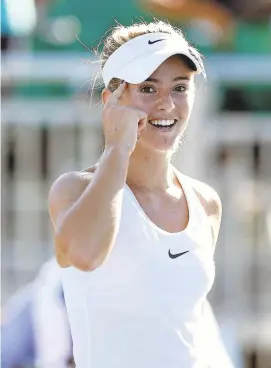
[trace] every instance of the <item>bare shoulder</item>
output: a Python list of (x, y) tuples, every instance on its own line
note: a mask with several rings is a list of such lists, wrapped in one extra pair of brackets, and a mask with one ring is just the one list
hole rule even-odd
[(68, 208), (79, 198), (87, 186), (91, 181), (95, 169), (94, 167), (87, 169), (82, 171), (78, 171), (68, 172), (61, 175), (54, 181), (50, 189), (48, 198), (49, 210), (53, 224), (56, 224), (59, 213)]
[(73, 196), (77, 196), (91, 180), (92, 175), (90, 173), (74, 172), (68, 172), (59, 176), (53, 183), (50, 189), (49, 194), (49, 202), (56, 200), (58, 198), (68, 197)]
[(200, 201), (204, 210), (210, 221), (211, 228), (213, 237), (213, 243), (215, 247), (217, 241), (220, 228), (221, 221), (222, 215), (222, 205), (221, 200), (218, 194), (214, 188), (203, 182), (190, 177), (186, 176), (190, 182), (192, 187)]
[(201, 181), (197, 180), (193, 178), (189, 178), (191, 182), (191, 184), (195, 192), (203, 206), (208, 216), (216, 218), (220, 220), (222, 213), (222, 205), (221, 200), (216, 190), (207, 184)]

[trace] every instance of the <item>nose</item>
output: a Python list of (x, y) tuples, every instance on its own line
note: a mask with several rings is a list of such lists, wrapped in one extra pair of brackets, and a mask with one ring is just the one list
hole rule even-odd
[(175, 105), (171, 95), (169, 94), (162, 96), (161, 97), (158, 102), (158, 109), (162, 111), (169, 112), (174, 109)]

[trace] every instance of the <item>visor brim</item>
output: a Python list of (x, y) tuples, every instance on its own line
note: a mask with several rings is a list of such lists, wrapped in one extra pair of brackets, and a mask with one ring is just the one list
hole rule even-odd
[(199, 64), (186, 52), (182, 52), (174, 50), (158, 50), (160, 51), (150, 53), (145, 55), (142, 55), (123, 67), (116, 73), (114, 77), (125, 81), (132, 84), (137, 84), (141, 83), (151, 76), (158, 67), (165, 61), (172, 56), (179, 55), (184, 58), (190, 68), (197, 74), (201, 72)]

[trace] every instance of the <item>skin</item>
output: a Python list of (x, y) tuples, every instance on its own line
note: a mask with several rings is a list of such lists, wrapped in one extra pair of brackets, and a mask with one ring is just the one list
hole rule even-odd
[[(170, 162), (173, 153), (187, 126), (194, 102), (194, 72), (176, 55), (167, 60), (151, 75), (150, 79), (138, 85), (124, 83), (113, 93), (107, 89), (103, 91), (102, 96), (104, 104), (102, 120), (105, 139), (105, 151), (99, 163), (85, 172), (64, 174), (52, 186), (49, 197), (49, 208), (55, 232), (56, 255), (60, 265), (64, 267), (71, 265), (83, 270), (92, 270), (100, 266), (111, 252), (118, 231), (124, 183), (128, 184), (147, 216), (159, 227), (168, 232), (178, 232), (184, 230), (188, 224), (189, 214), (187, 202), (181, 186), (175, 175), (176, 170)], [(222, 210), (220, 199), (215, 191), (207, 185), (190, 178), (191, 185), (194, 189), (209, 219), (213, 237), (213, 246), (215, 246), (219, 230)], [(158, 119), (176, 119), (178, 123), (169, 131), (161, 131), (153, 127), (148, 121)]]
[[(169, 232), (177, 232), (183, 230), (188, 225), (189, 216), (187, 203), (180, 184), (174, 175), (174, 169), (170, 163), (173, 154), (187, 126), (192, 110), (195, 96), (194, 73), (177, 55), (168, 59), (150, 76), (150, 80), (137, 85), (127, 84), (118, 102), (118, 106), (133, 106), (147, 114), (147, 120), (177, 119), (177, 123), (170, 132), (162, 132), (155, 128), (147, 122), (140, 131), (140, 137), (130, 157), (127, 182), (147, 215), (156, 225)], [(204, 183), (193, 180), (193, 186), (206, 212), (210, 218), (215, 246), (219, 230), (222, 209), (220, 200), (216, 193)], [(103, 93), (103, 101), (105, 105), (113, 93), (106, 89)]]
[[(144, 82), (138, 85), (134, 85), (128, 84), (124, 92), (119, 101), (119, 106), (133, 106), (145, 112), (148, 120), (171, 119), (177, 119), (178, 121), (173, 130), (169, 132), (162, 132), (147, 123), (141, 131), (140, 137), (130, 158), (128, 177), (137, 181), (139, 177), (146, 187), (158, 189), (162, 190), (170, 184), (170, 160), (175, 147), (186, 129), (193, 105), (194, 101), (194, 72), (190, 70), (182, 60), (175, 55), (166, 61), (149, 77), (158, 81)], [(106, 103), (111, 93), (110, 91), (104, 91), (103, 96), (104, 103)], [(185, 78), (178, 80), (174, 81), (177, 78)]]

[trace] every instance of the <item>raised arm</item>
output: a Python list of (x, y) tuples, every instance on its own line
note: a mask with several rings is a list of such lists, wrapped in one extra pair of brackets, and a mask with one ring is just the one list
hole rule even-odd
[(105, 106), (103, 114), (103, 125), (106, 147), (98, 166), (93, 174), (76, 172), (65, 174), (58, 178), (51, 188), (49, 196), (49, 209), (55, 233), (55, 242), (56, 254), (59, 264), (63, 267), (71, 265), (82, 270), (88, 271), (93, 270), (102, 264), (112, 249), (119, 227), (124, 186), (126, 181), (130, 155), (136, 145), (138, 130), (142, 129), (145, 123), (146, 113), (131, 107), (119, 106), (118, 102), (125, 90), (125, 82), (110, 96)]
[(104, 152), (98, 167), (94, 174), (84, 173), (70, 173), (62, 175), (52, 186), (49, 196), (49, 208), (55, 234), (54, 238), (57, 258), (61, 266), (65, 266), (72, 265), (77, 268), (87, 271), (92, 270), (99, 266), (105, 259), (109, 252), (113, 244), (117, 233), (121, 211), (122, 195), (127, 173), (128, 162), (129, 160), (128, 155), (116, 148), (112, 148)]

